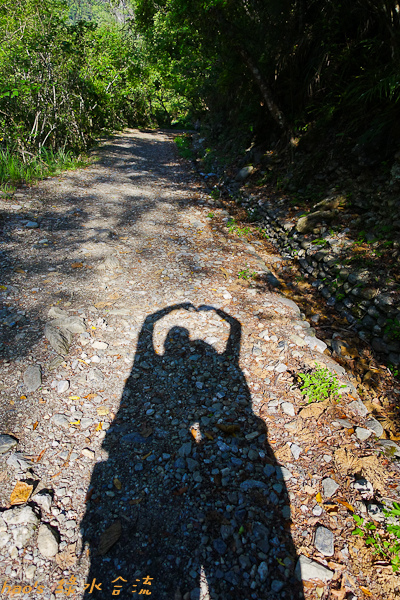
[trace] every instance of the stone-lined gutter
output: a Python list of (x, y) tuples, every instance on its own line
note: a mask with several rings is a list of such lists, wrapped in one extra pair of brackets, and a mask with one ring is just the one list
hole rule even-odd
[(359, 270), (353, 269), (343, 264), (347, 248), (352, 242), (345, 239), (345, 233), (334, 236), (324, 235), (324, 249), (318, 248), (307, 236), (296, 229), (300, 221), (285, 219), (282, 209), (276, 207), (269, 201), (260, 200), (255, 203), (251, 198), (242, 198), (241, 206), (251, 211), (255, 210), (261, 218), (257, 222), (266, 232), (270, 240), (280, 251), (284, 258), (296, 260), (301, 270), (314, 279), (313, 285), (321, 294), (329, 306), (335, 308), (358, 332), (360, 338), (370, 343), (375, 351), (386, 356), (389, 364), (400, 365), (400, 340), (391, 339), (390, 330), (394, 333), (400, 333), (400, 304), (396, 301), (393, 290), (379, 289), (373, 285), (374, 274), (366, 268)]

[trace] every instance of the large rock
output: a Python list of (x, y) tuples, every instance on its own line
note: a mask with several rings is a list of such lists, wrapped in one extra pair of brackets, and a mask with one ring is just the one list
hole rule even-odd
[(23, 377), (24, 384), (28, 392), (34, 392), (40, 387), (42, 382), (42, 378), (41, 369), (39, 365), (30, 365), (26, 370)]
[(331, 580), (333, 576), (333, 572), (331, 570), (317, 562), (312, 560), (304, 555), (300, 555), (296, 566), (295, 573), (298, 580), (308, 581), (315, 579), (323, 581), (323, 582)]
[(311, 232), (314, 228), (317, 222), (324, 221), (328, 221), (333, 219), (336, 214), (336, 210), (319, 210), (299, 218), (296, 227), (297, 232), (303, 234)]
[(46, 323), (44, 331), (45, 336), (48, 340), (53, 349), (59, 354), (64, 356), (68, 353), (69, 349), (72, 339), (72, 334), (65, 330), (58, 329), (51, 323)]
[(17, 445), (18, 441), (16, 438), (7, 434), (1, 434), (0, 437), (0, 455), (5, 453), (12, 448)]
[(18, 526), (11, 529), (11, 533), (14, 539), (14, 545), (20, 549), (26, 546), (26, 545), (35, 532), (36, 529), (39, 522), (39, 519), (33, 510), (30, 506), (24, 506), (5, 511), (2, 515), (4, 521), (9, 525), (14, 525)]
[(73, 334), (78, 334), (86, 332), (85, 320), (77, 316), (66, 316), (68, 317), (63, 317), (55, 319), (49, 323), (51, 325), (59, 328), (63, 331), (69, 332)]
[(38, 536), (38, 548), (40, 552), (44, 557), (48, 558), (52, 558), (57, 554), (58, 550), (58, 541), (55, 533), (50, 526), (44, 523), (40, 525)]
[(244, 167), (237, 173), (236, 177), (236, 181), (243, 181), (252, 174), (255, 169), (252, 165)]

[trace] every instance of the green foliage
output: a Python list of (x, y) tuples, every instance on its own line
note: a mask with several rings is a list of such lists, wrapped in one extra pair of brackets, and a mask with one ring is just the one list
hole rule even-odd
[(250, 279), (255, 279), (257, 278), (257, 274), (256, 272), (252, 272), (247, 268), (244, 269), (238, 272), (238, 278), (241, 279), (247, 280)]
[(228, 230), (230, 234), (235, 234), (239, 236), (240, 237), (245, 237), (251, 234), (251, 228), (247, 227), (243, 227), (243, 228), (238, 225), (237, 224), (234, 218), (230, 218), (230, 219), (227, 223)]
[(328, 368), (321, 367), (316, 364), (316, 369), (310, 373), (299, 373), (298, 376), (303, 382), (300, 388), (303, 393), (307, 398), (308, 403), (315, 401), (322, 401), (330, 397), (337, 397), (339, 389), (346, 387), (346, 386), (340, 384), (336, 376), (331, 373)]
[(397, 320), (391, 319), (387, 319), (385, 327), (384, 332), (388, 337), (389, 339), (394, 340), (399, 340), (400, 338), (400, 322)]
[(371, 546), (375, 555), (391, 564), (393, 572), (397, 572), (400, 567), (400, 526), (399, 522), (400, 512), (400, 504), (393, 502), (393, 507), (389, 510), (383, 509), (384, 516), (386, 517), (386, 521), (382, 526), (381, 530), (377, 530), (377, 526), (372, 521), (367, 521), (363, 518), (357, 515), (352, 515), (357, 525), (351, 534), (357, 535), (363, 538), (367, 546)]
[(51, 149), (42, 148), (39, 153), (23, 161), (22, 157), (7, 150), (0, 150), (0, 184), (4, 190), (7, 190), (10, 182), (16, 183), (22, 181), (31, 182), (44, 177), (57, 174), (64, 170), (73, 169), (86, 165), (88, 161), (80, 157), (75, 157), (72, 152), (68, 152), (62, 149), (54, 151)]
[(193, 153), (191, 149), (191, 141), (189, 137), (185, 136), (177, 136), (174, 140), (177, 146), (180, 156), (186, 159), (193, 159)]

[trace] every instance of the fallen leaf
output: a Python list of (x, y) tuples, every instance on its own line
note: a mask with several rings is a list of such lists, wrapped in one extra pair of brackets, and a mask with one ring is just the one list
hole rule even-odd
[(184, 494), (188, 489), (188, 486), (184, 486), (180, 488), (179, 489), (174, 491), (173, 493), (175, 496), (179, 496)]
[(280, 463), (286, 463), (291, 461), (292, 460), (292, 456), (291, 452), (290, 447), (287, 443), (285, 445), (274, 452), (276, 460)]
[(360, 586), (360, 590), (366, 595), (371, 597), (372, 596), (374, 595), (368, 590), (369, 589), (363, 586)]
[(95, 431), (101, 431), (102, 429), (102, 422), (101, 422), (96, 426)]
[(318, 503), (322, 503), (322, 496), (320, 492), (319, 491), (316, 495), (316, 498), (315, 498)]
[(86, 399), (91, 400), (95, 398), (97, 394), (93, 393), (89, 393), (89, 394), (83, 397)]
[(338, 499), (337, 497), (336, 502), (344, 506), (349, 510), (352, 512), (355, 512), (355, 510), (353, 506), (346, 501), (342, 499)]
[(78, 263), (73, 263), (72, 262), (71, 267), (75, 269), (77, 268), (81, 268), (83, 267), (83, 263), (77, 262)]
[(82, 359), (77, 359), (78, 361), (84, 364), (88, 365), (90, 363), (88, 363)]
[(205, 431), (204, 434), (207, 438), (208, 439), (211, 441), (215, 440), (214, 439), (213, 435), (209, 431)]
[(347, 475), (348, 473), (355, 474), (360, 473), (362, 467), (361, 460), (351, 452), (351, 450), (347, 448), (341, 448), (335, 451), (334, 456), (335, 464), (338, 470), (343, 474)]
[(112, 306), (112, 304), (114, 303), (110, 302), (101, 301), (94, 304), (95, 308), (100, 309), (104, 308), (108, 306)]
[(136, 505), (140, 503), (143, 499), (143, 497), (139, 497), (134, 499), (133, 499), (129, 501), (129, 504), (132, 505)]
[(115, 487), (117, 490), (121, 490), (122, 489), (122, 485), (121, 481), (117, 478), (114, 478), (113, 481), (113, 483)]
[(33, 425), (33, 430), (37, 430), (35, 429), (37, 428), (39, 423), (38, 422), (37, 420)]
[(24, 395), (21, 395), (20, 398), (20, 400), (24, 400), (28, 398)]
[(103, 405), (98, 407), (97, 408), (97, 412), (98, 416), (105, 416), (109, 414), (109, 408)]
[(361, 459), (362, 472), (364, 476), (373, 486), (377, 490), (382, 494), (385, 495), (386, 491), (388, 475), (387, 470), (382, 465), (377, 456), (371, 455)]
[(11, 494), (10, 499), (10, 503), (12, 506), (15, 505), (23, 504), (27, 502), (32, 493), (33, 489), (33, 485), (30, 485), (22, 481), (18, 481), (15, 486)]
[(299, 411), (299, 416), (304, 419), (307, 418), (316, 418), (320, 417), (329, 405), (329, 400), (324, 400), (326, 401), (312, 403), (308, 406)]
[(27, 272), (25, 271), (21, 268), (17, 268), (13, 270), (17, 273), (24, 274)]
[(69, 399), (72, 400), (80, 400), (80, 396), (74, 395), (76, 396), (69, 396)]
[(223, 432), (227, 434), (233, 435), (234, 434), (240, 431), (240, 426), (236, 424), (216, 424), (217, 428)]
[(76, 551), (76, 542), (68, 545), (63, 551), (58, 553), (55, 557), (56, 562), (58, 566), (62, 569), (67, 569), (75, 564), (77, 560)]
[(94, 488), (91, 489), (87, 491), (84, 502), (86, 503), (89, 502), (92, 497), (94, 492)]
[(77, 421), (73, 421), (68, 424), (72, 425), (78, 425), (80, 424), (80, 420), (75, 420)]
[(42, 458), (46, 450), (46, 448), (42, 450), (38, 456), (36, 460), (36, 462), (39, 462)]
[(150, 453), (145, 454), (142, 458), (142, 460), (144, 460), (149, 457), (152, 453), (152, 451), (148, 452)]
[(153, 429), (150, 427), (143, 427), (140, 432), (140, 435), (145, 438), (148, 438), (153, 433)]
[(121, 536), (122, 532), (122, 528), (121, 521), (117, 520), (101, 534), (98, 550), (98, 555), (102, 556), (106, 554), (111, 547), (118, 541)]
[(193, 437), (196, 442), (197, 440), (198, 431), (195, 428), (191, 428), (190, 431), (190, 432)]

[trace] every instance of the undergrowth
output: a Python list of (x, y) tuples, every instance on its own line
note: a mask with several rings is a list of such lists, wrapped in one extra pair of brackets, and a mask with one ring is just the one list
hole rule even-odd
[(331, 373), (328, 368), (321, 367), (316, 364), (316, 369), (310, 373), (299, 373), (298, 376), (303, 382), (300, 389), (307, 398), (308, 403), (315, 401), (322, 401), (330, 397), (335, 397), (339, 394), (338, 390), (346, 387), (345, 385), (341, 385), (336, 376)]
[(57, 151), (49, 150), (43, 148), (37, 155), (26, 157), (25, 162), (21, 156), (13, 153), (7, 149), (0, 150), (0, 185), (5, 188), (13, 183), (23, 182), (30, 183), (48, 176), (57, 174), (65, 170), (78, 168), (88, 164), (88, 159), (81, 156), (76, 157), (72, 153), (61, 149)]

